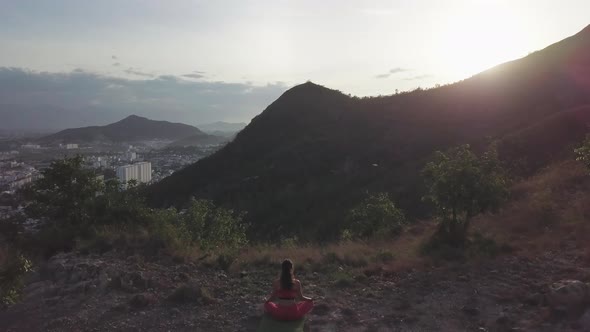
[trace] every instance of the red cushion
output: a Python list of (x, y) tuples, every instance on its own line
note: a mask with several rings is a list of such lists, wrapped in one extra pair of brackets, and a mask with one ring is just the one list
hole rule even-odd
[(274, 319), (280, 320), (289, 321), (302, 319), (313, 307), (313, 301), (302, 301), (304, 302), (299, 302), (293, 305), (282, 305), (272, 302), (266, 302), (264, 306), (266, 312), (270, 314)]

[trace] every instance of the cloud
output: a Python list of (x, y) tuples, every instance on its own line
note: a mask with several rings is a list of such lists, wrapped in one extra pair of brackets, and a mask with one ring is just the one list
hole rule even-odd
[(390, 69), (387, 73), (376, 75), (375, 78), (381, 79), (388, 78), (392, 75), (398, 73), (410, 71), (410, 69), (400, 68), (402, 67), (395, 67), (397, 68)]
[(195, 79), (198, 79), (206, 77), (202, 74), (195, 72), (194, 73), (182, 75), (184, 77)]
[(121, 65), (119, 62), (115, 62), (117, 63), (114, 63), (111, 65), (117, 67)]
[(404, 78), (404, 80), (409, 81), (416, 80), (420, 80), (433, 77), (433, 75), (427, 74), (422, 74), (424, 75), (419, 75), (411, 77)]
[(280, 96), (289, 87), (279, 81), (260, 86), (250, 83), (238, 83), (185, 80), (173, 75), (143, 76), (128, 78), (108, 76), (79, 69), (71, 72), (40, 72), (17, 68), (0, 68), (0, 128), (33, 128), (60, 129), (73, 127), (111, 123), (131, 114), (135, 114), (158, 120), (164, 120), (194, 124), (219, 121), (238, 122), (247, 122)]
[(206, 72), (202, 71), (194, 70), (194, 71), (188, 74), (185, 74), (181, 76), (184, 77), (194, 79), (199, 79), (207, 77), (205, 76)]
[(126, 73), (132, 75), (140, 76), (145, 77), (154, 77), (155, 75), (150, 73), (142, 72), (131, 67), (123, 71)]
[(160, 80), (175, 81), (179, 79), (175, 76), (173, 75), (161, 75), (157, 77), (159, 78), (158, 79)]

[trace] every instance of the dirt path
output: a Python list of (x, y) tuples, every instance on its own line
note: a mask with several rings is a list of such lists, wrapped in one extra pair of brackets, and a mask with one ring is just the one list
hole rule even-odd
[[(62, 255), (53, 258), (27, 287), (23, 301), (0, 314), (0, 331), (255, 331), (262, 313), (261, 304), (268, 291), (270, 281), (277, 273), (269, 267), (249, 270), (244, 273), (228, 274), (210, 267), (203, 267), (192, 264), (176, 264), (171, 261), (145, 262), (134, 256), (122, 260), (115, 255), (97, 256)], [(306, 329), (310, 331), (585, 331), (578, 318), (555, 319), (543, 304), (543, 295), (551, 283), (564, 279), (590, 280), (590, 266), (582, 264), (576, 257), (548, 253), (541, 257), (530, 259), (506, 256), (477, 264), (462, 265), (454, 264), (399, 274), (383, 274), (360, 278), (349, 284), (336, 285), (328, 273), (301, 272), (297, 275), (304, 282), (304, 291), (315, 299), (316, 306), (308, 318)]]

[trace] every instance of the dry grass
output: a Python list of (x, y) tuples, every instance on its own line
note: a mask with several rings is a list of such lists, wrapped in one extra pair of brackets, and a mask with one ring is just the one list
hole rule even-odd
[(420, 222), (392, 241), (382, 241), (369, 243), (358, 241), (347, 241), (325, 245), (289, 246), (284, 247), (278, 246), (257, 246), (249, 247), (240, 253), (233, 268), (235, 270), (248, 266), (270, 266), (275, 267), (286, 258), (293, 259), (299, 269), (316, 271), (337, 266), (342, 266), (354, 271), (369, 270), (376, 270), (388, 272), (399, 271), (414, 268), (423, 264), (425, 258), (419, 256), (419, 249), (421, 244), (431, 233), (434, 228), (425, 222)]
[(590, 252), (590, 245), (587, 241), (587, 235), (590, 230), (590, 177), (587, 170), (579, 163), (572, 160), (552, 165), (538, 174), (515, 185), (512, 189), (512, 201), (498, 215), (485, 215), (478, 218), (474, 223), (474, 228), (480, 232), (493, 238), (499, 242), (508, 244), (517, 250), (522, 254), (534, 256), (543, 251), (552, 250), (561, 250), (574, 247), (584, 252)]

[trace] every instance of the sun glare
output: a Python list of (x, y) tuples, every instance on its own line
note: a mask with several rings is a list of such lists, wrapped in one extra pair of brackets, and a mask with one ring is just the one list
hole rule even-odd
[(444, 71), (450, 73), (458, 78), (466, 78), (501, 63), (523, 56), (522, 44), (523, 38), (523, 24), (522, 17), (518, 17), (516, 10), (509, 5), (490, 1), (480, 2), (458, 9), (443, 26), (439, 36), (439, 48)]

